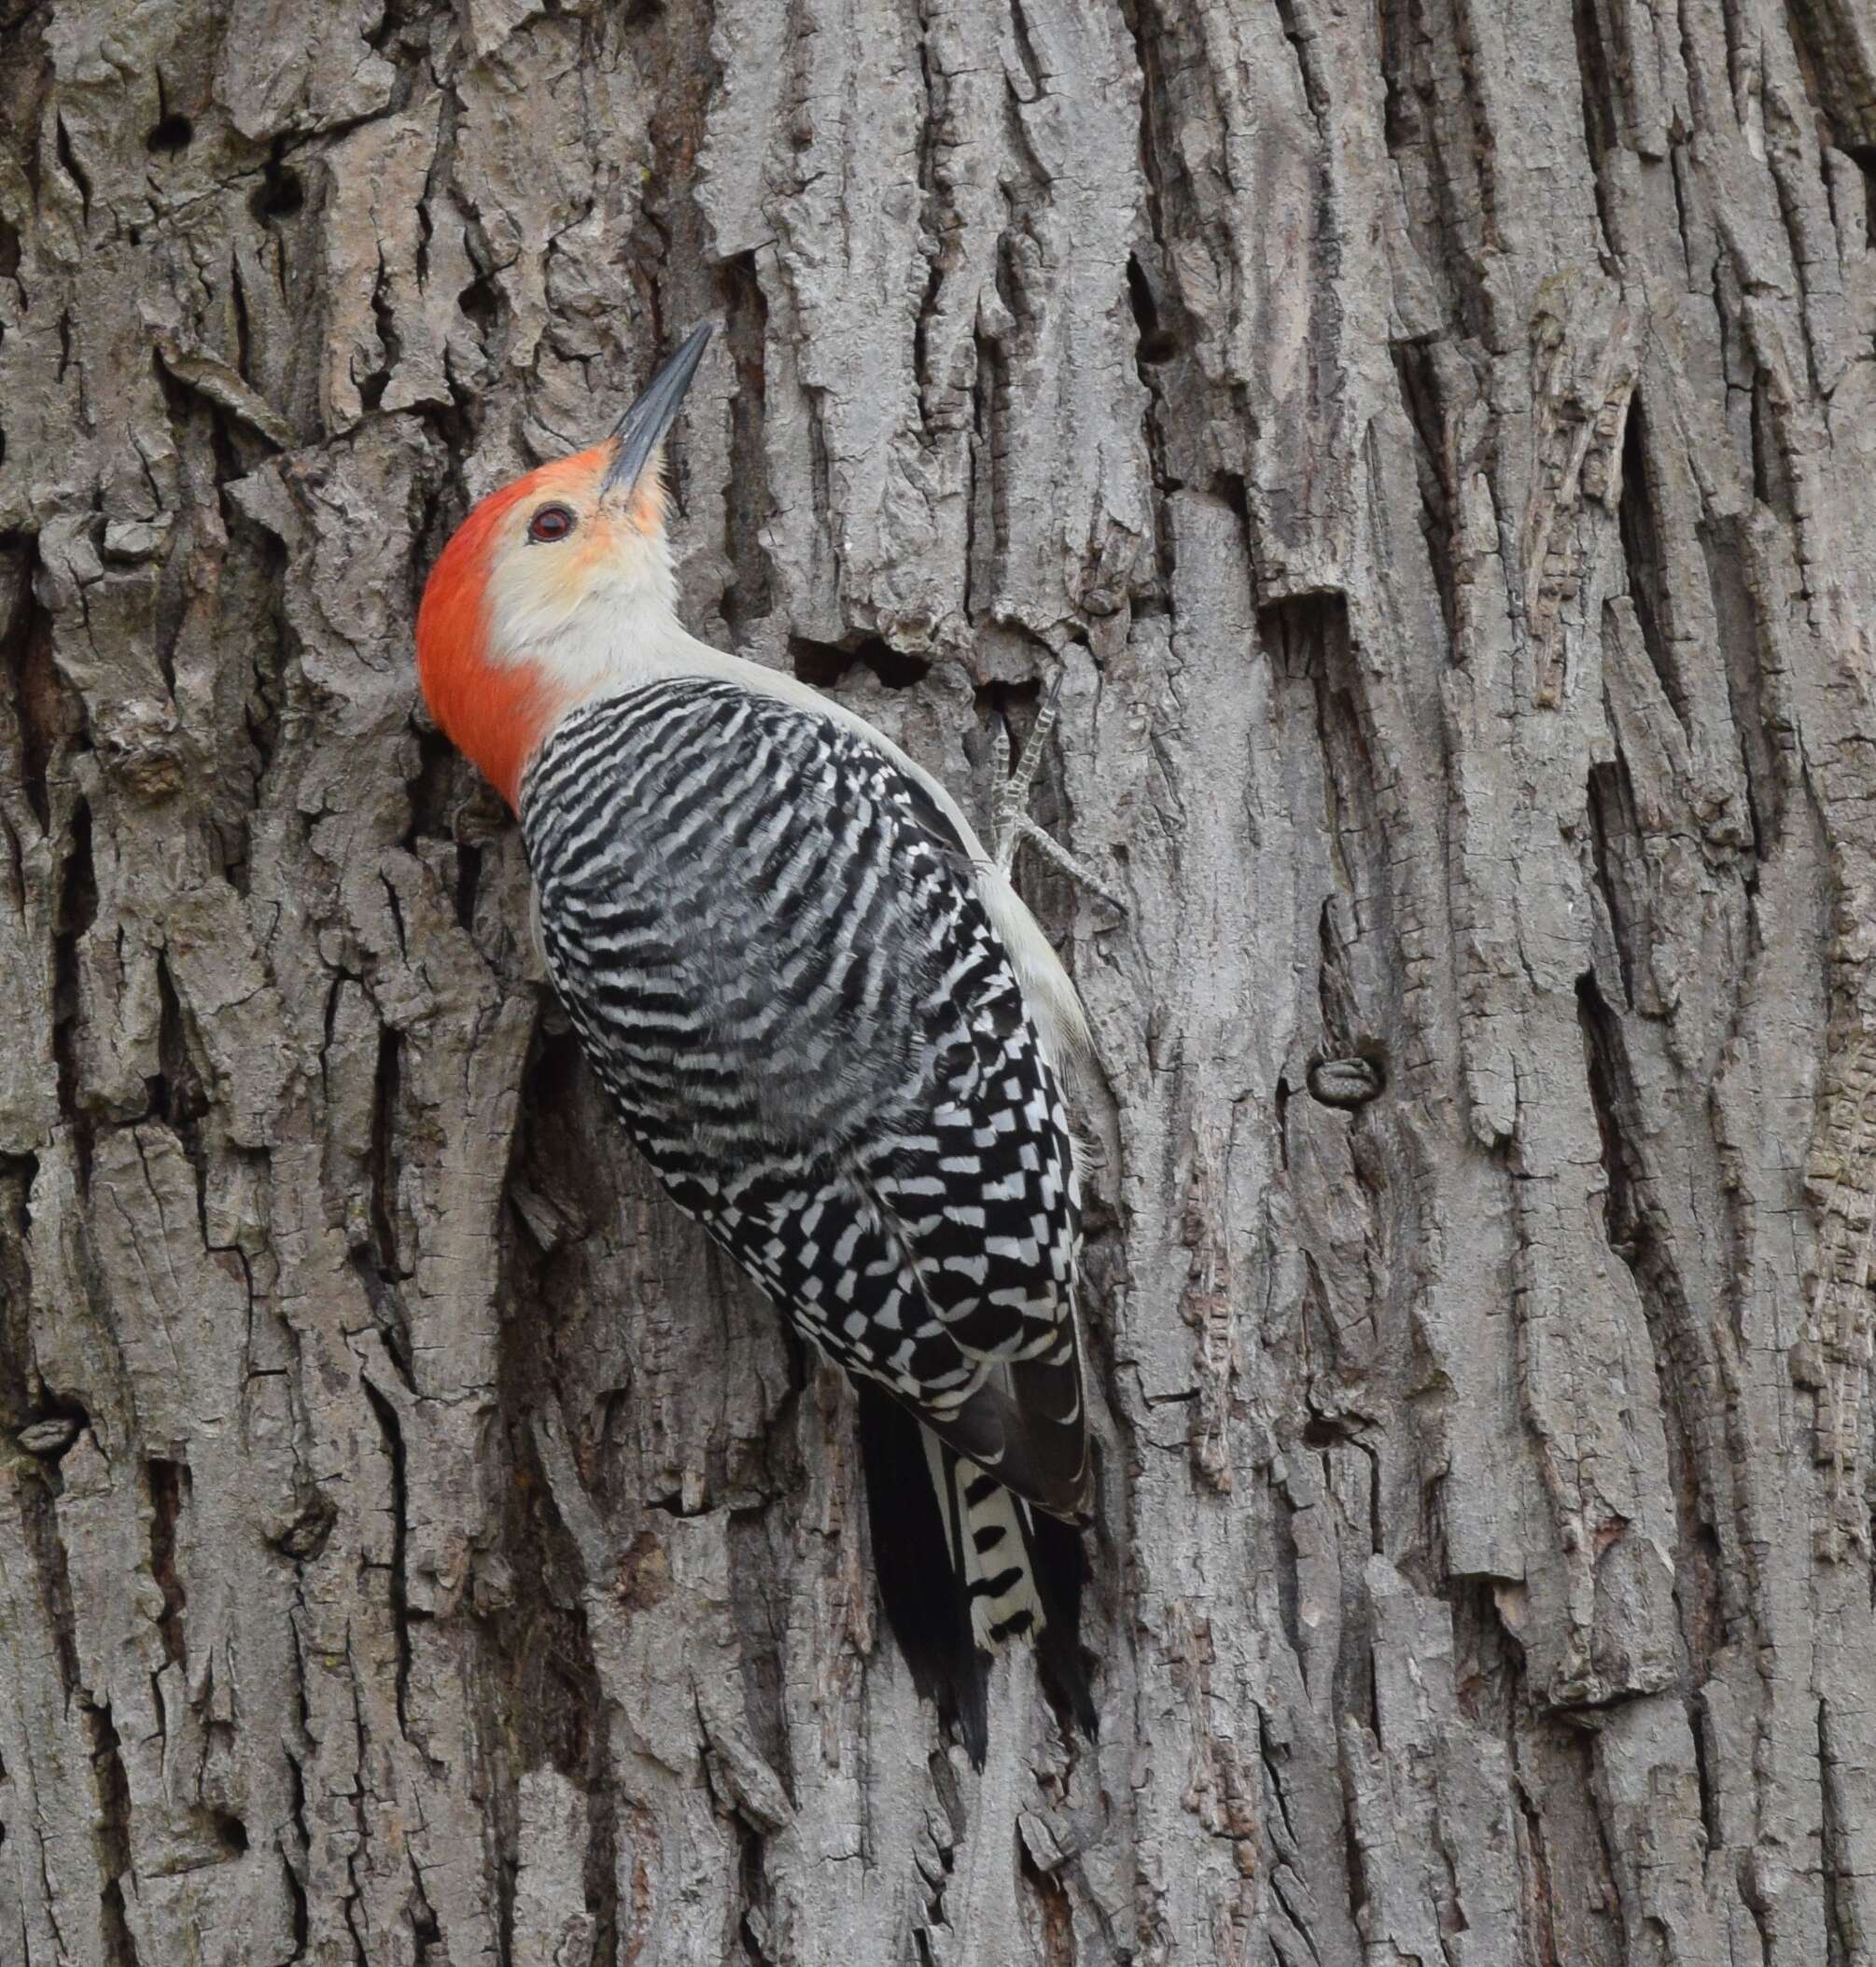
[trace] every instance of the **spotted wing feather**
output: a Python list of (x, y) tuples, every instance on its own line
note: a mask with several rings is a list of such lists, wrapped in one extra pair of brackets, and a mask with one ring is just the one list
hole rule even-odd
[(1041, 1508), (1071, 1516), (1082, 1502), (1085, 1437), (1072, 1301), (1079, 1216), (1071, 1146), (1060, 1090), (960, 843), (930, 796), (893, 761), (833, 719), (718, 680), (662, 682), (581, 707), (556, 729), (523, 785), (522, 814), (549, 970), (588, 1055), (637, 1144), (677, 1202), (746, 1268), (806, 1339), (918, 1414), (941, 1439)]

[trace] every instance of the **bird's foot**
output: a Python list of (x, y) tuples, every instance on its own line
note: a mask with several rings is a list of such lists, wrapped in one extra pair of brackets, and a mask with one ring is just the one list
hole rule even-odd
[(1017, 849), (1027, 840), (1057, 867), (1125, 915), (1128, 908), (1087, 865), (1065, 848), (1029, 815), (1029, 803), (1038, 768), (1058, 715), (1061, 682), (1059, 674), (1043, 700), (1031, 732), (1012, 771), (1009, 729), (1001, 716), (996, 719), (993, 735), (995, 867), (1007, 879), (1011, 876)]

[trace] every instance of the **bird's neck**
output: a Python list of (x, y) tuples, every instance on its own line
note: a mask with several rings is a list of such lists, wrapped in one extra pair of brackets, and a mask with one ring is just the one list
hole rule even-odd
[(668, 609), (592, 610), (571, 620), (511, 660), (479, 665), (451, 703), (431, 703), (441, 724), (518, 812), (521, 782), (533, 757), (567, 716), (586, 704), (663, 679), (698, 671), (697, 652), (715, 654), (689, 635)]

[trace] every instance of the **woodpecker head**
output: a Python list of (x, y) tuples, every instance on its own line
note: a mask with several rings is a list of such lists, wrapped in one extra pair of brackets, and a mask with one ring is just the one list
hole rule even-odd
[(430, 574), (417, 617), (416, 635), (419, 684), (437, 723), (515, 807), (523, 773), (533, 753), (565, 712), (608, 685), (620, 649), (644, 649), (675, 628), (675, 584), (665, 523), (661, 449), (710, 336), (708, 325), (694, 328), (602, 443), (534, 470), (483, 498), (453, 536)]

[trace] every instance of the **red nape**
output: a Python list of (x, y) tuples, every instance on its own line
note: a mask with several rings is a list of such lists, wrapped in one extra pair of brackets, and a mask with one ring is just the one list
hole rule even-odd
[(529, 474), (481, 500), (449, 541), (428, 578), (416, 621), (419, 684), (435, 720), (455, 745), (478, 766), (513, 809), (516, 805), (521, 774), (550, 715), (537, 670), (528, 664), (495, 665), (488, 657), (487, 562), (496, 527), (505, 513), (535, 488), (536, 474)]

